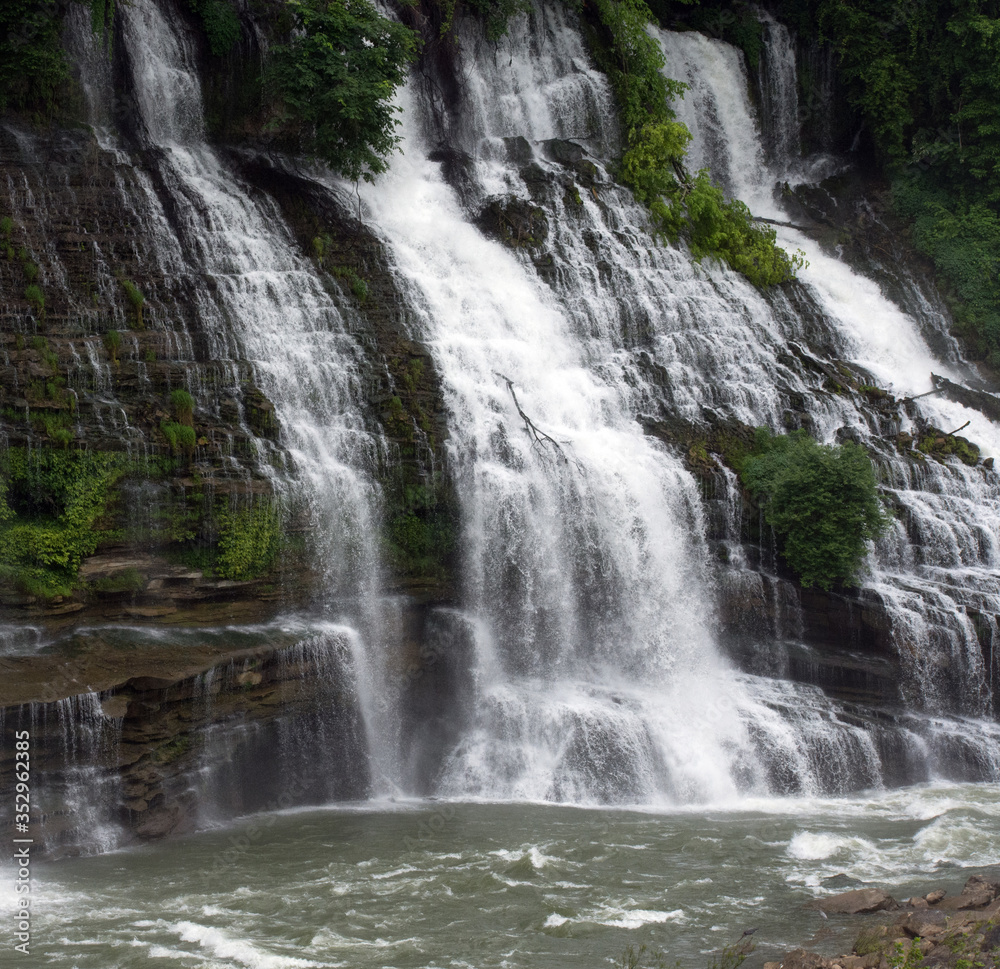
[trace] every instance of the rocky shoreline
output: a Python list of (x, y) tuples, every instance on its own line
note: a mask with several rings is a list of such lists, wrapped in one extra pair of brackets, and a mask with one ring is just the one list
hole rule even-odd
[[(968, 879), (959, 895), (949, 895), (940, 888), (899, 902), (882, 889), (867, 887), (813, 900), (806, 904), (831, 922), (845, 916), (880, 916), (877, 920), (865, 918), (857, 923), (857, 935), (850, 952), (834, 956), (825, 956), (802, 947), (793, 950), (777, 961), (764, 962), (763, 969), (964, 969), (994, 969), (1000, 962), (1000, 872), (999, 868), (994, 876), (974, 875)], [(807, 944), (818, 944), (832, 933), (825, 928)]]

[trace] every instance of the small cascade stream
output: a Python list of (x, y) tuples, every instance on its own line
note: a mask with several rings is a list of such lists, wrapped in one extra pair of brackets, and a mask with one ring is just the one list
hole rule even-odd
[[(170, 217), (150, 198), (151, 212), (141, 212), (157, 236), (156, 252), (162, 253), (164, 276), (184, 280), (194, 291), (198, 311), (210, 336), (209, 359), (231, 363), (233, 382), (240, 380), (239, 361), (249, 362), (266, 395), (280, 406), (280, 419), (294, 464), (295, 487), (302, 488), (323, 546), (319, 557), (330, 595), (369, 594), (377, 588), (379, 571), (372, 545), (377, 494), (367, 474), (379, 445), (367, 431), (357, 405), (361, 398), (359, 367), (360, 353), (342, 315), (308, 261), (294, 251), (291, 236), (273, 202), (259, 194), (253, 198), (207, 144), (194, 54), (182, 32), (172, 30), (156, 2), (140, 0), (124, 16), (124, 33), (145, 140), (158, 150), (156, 173), (172, 204)], [(279, 467), (274, 479), (285, 490), (289, 476)]]

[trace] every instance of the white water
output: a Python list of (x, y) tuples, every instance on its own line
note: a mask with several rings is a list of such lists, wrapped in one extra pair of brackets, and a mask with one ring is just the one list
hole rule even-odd
[[(955, 463), (945, 468), (931, 461), (919, 472), (882, 447), (887, 484), (905, 512), (886, 541), (880, 543), (872, 585), (888, 603), (896, 621), (899, 647), (912, 668), (908, 698), (941, 709), (946, 703), (937, 690), (935, 671), (950, 666), (959, 681), (965, 711), (984, 714), (991, 708), (980, 645), (965, 610), (994, 611), (1000, 588), (1000, 484), (996, 475)], [(947, 321), (932, 313), (917, 321), (887, 299), (874, 281), (861, 276), (795, 229), (778, 228), (779, 242), (789, 250), (803, 249), (810, 264), (799, 276), (822, 312), (839, 357), (861, 366), (899, 397), (931, 390), (931, 370), (961, 381), (965, 373), (951, 362), (934, 359), (923, 334), (931, 327), (942, 337)], [(667, 72), (691, 84), (691, 90), (678, 107), (678, 117), (692, 127), (694, 164), (710, 166), (756, 214), (787, 222), (789, 217), (775, 200), (776, 171), (764, 163), (757, 125), (749, 101), (742, 57), (734, 48), (694, 33), (680, 34), (656, 31), (667, 61)], [(984, 456), (1000, 454), (1000, 428), (979, 413), (935, 396), (919, 401), (920, 412), (937, 427), (945, 430), (973, 422), (965, 433), (982, 447)], [(767, 37), (778, 48), (770, 58), (774, 70), (794, 71), (794, 50), (788, 35), (772, 28)], [(796, 113), (794, 76), (772, 86), (791, 99), (776, 127), (783, 128)], [(842, 408), (837, 418), (868, 437), (864, 421)]]
[[(466, 524), (464, 561), (469, 607), (482, 622), (477, 644), (477, 692), (466, 734), (446, 764), (440, 789), (451, 794), (559, 800), (666, 802), (733, 796), (739, 790), (845, 791), (882, 782), (886, 751), (930, 772), (948, 771), (947, 737), (996, 775), (996, 730), (973, 721), (930, 720), (893, 732), (857, 723), (817, 689), (734, 676), (717, 652), (698, 500), (678, 462), (638, 433), (637, 414), (674, 410), (696, 419), (705, 404), (749, 423), (782, 427), (783, 384), (807, 396), (817, 431), (827, 441), (845, 424), (868, 434), (866, 419), (852, 402), (817, 390), (815, 378), (775, 358), (792, 339), (808, 347), (809, 319), (783, 294), (764, 297), (724, 268), (692, 265), (682, 251), (654, 249), (641, 233), (642, 215), (603, 175), (575, 210), (559, 188), (566, 172), (546, 160), (546, 139), (573, 138), (600, 158), (609, 148), (611, 123), (593, 110), (608, 103), (605, 82), (589, 68), (579, 38), (560, 10), (545, 5), (515, 24), (504, 57), (462, 62), (468, 96), (459, 116), (435, 121), (413, 85), (403, 94), (403, 150), (385, 181), (363, 193), (370, 217), (382, 232), (446, 385), (453, 448)], [(892, 482), (899, 501), (930, 538), (919, 562), (901, 523), (882, 547), (872, 585), (889, 603), (902, 650), (923, 658), (908, 664), (907, 698), (919, 706), (984, 715), (991, 709), (982, 656), (962, 595), (935, 576), (931, 559), (963, 559), (977, 596), (996, 603), (996, 477), (957, 466), (927, 469), (928, 483)], [(917, 322), (887, 300), (878, 288), (794, 230), (782, 230), (781, 244), (808, 252), (801, 285), (821, 316), (827, 344), (900, 396), (930, 389), (930, 370), (960, 379), (963, 373), (932, 358)], [(748, 98), (741, 54), (700, 34), (661, 35), (670, 73), (693, 85), (681, 115), (695, 131), (692, 166), (707, 165), (759, 214), (783, 219)], [(491, 196), (508, 193), (547, 205), (555, 270), (543, 281), (528, 262), (472, 228), (468, 215)], [(443, 129), (473, 163), (460, 200), (431, 160), (427, 132)], [(556, 189), (524, 180), (503, 138), (524, 137)], [(525, 414), (566, 448), (567, 459), (531, 441), (499, 374), (512, 379)], [(939, 427), (961, 425), (965, 408), (932, 400), (924, 411)], [(778, 71), (795, 67), (787, 30), (768, 31)], [(939, 697), (933, 673), (920, 665), (950, 668), (948, 688)], [(649, 358), (666, 370), (666, 385), (649, 380)], [(906, 464), (887, 454), (889, 474), (905, 474)], [(990, 454), (995, 428), (976, 438)], [(786, 78), (776, 89), (794, 97), (795, 82)]]

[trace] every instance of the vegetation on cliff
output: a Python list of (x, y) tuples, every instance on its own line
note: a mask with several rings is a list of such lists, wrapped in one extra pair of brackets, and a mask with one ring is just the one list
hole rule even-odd
[(804, 36), (831, 44), (837, 54), (840, 78), (848, 101), (862, 118), (878, 160), (890, 180), (895, 208), (912, 224), (912, 240), (918, 250), (932, 259), (952, 306), (957, 327), (976, 356), (1000, 367), (1000, 69), (1000, 3), (995, 0), (928, 0), (919, 4), (889, 4), (875, 0), (784, 0), (778, 12)]
[(288, 0), (296, 28), (289, 42), (274, 49), (270, 77), (284, 108), (281, 123), (298, 126), (301, 147), (328, 162), (332, 168), (351, 180), (368, 179), (387, 169), (386, 158), (398, 144), (395, 116), (399, 109), (391, 102), (395, 89), (404, 81), (411, 61), (416, 55), (416, 35), (405, 26), (380, 15), (368, 0)]
[(22, 448), (8, 448), (0, 454), (0, 580), (29, 594), (47, 597), (70, 594), (82, 560), (96, 550), (99, 540), (98, 522), (106, 509), (110, 488), (129, 470), (130, 460), (125, 454), (76, 451), (28, 451)]
[(692, 134), (677, 120), (669, 102), (684, 92), (685, 84), (664, 77), (665, 60), (658, 44), (645, 29), (654, 18), (644, 0), (595, 0), (586, 8), (597, 13), (591, 19), (593, 48), (599, 65), (610, 80), (618, 102), (625, 150), (618, 176), (649, 209), (656, 233), (672, 241), (685, 238), (696, 260), (711, 256), (719, 258), (758, 286), (765, 287), (791, 280), (803, 263), (800, 254), (790, 255), (776, 245), (775, 230), (756, 221), (747, 206), (737, 199), (727, 199), (705, 169), (692, 175), (684, 165), (685, 153)]
[(862, 447), (849, 441), (837, 446), (819, 444), (803, 431), (776, 436), (764, 428), (757, 428), (753, 450), (743, 460), (740, 475), (744, 486), (761, 501), (765, 519), (778, 537), (782, 555), (806, 588), (817, 585), (826, 590), (837, 584), (855, 585), (867, 551), (867, 542), (875, 539), (886, 529), (889, 519), (878, 496), (875, 472), (868, 454)]

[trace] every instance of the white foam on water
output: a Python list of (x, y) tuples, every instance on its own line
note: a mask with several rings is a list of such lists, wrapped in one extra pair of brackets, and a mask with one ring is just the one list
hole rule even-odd
[(800, 832), (793, 837), (787, 849), (790, 857), (801, 860), (825, 860), (834, 857), (847, 857), (859, 854), (877, 855), (877, 847), (865, 839), (825, 832)]
[(229, 960), (249, 969), (320, 969), (331, 964), (271, 953), (252, 943), (235, 939), (222, 930), (183, 920), (174, 926), (174, 930), (182, 941), (197, 944), (211, 955), (219, 959)]
[(661, 924), (667, 922), (677, 922), (685, 920), (686, 916), (683, 908), (670, 911), (648, 910), (636, 910), (630, 911), (617, 918), (604, 918), (597, 920), (602, 924), (619, 928), (636, 929), (648, 924)]

